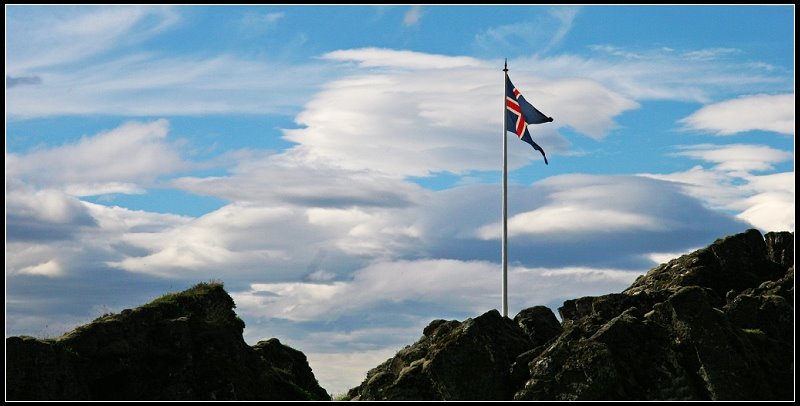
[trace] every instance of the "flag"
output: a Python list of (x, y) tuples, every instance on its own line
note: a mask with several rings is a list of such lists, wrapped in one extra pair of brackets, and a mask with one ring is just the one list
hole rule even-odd
[(553, 121), (552, 117), (547, 117), (528, 102), (525, 99), (512, 83), (506, 74), (506, 131), (514, 132), (521, 140), (529, 144), (543, 155), (545, 163), (548, 164), (544, 150), (536, 143), (532, 139), (527, 128), (528, 124), (539, 124)]

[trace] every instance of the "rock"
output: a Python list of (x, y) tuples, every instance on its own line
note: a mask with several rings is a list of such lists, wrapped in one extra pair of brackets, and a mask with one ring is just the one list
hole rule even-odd
[(234, 313), (234, 302), (219, 283), (197, 285), (183, 292), (166, 295), (138, 308), (101, 317), (54, 340), (41, 340), (17, 337), (7, 337), (7, 395), (9, 400), (308, 400), (329, 399), (327, 393), (317, 385), (303, 354), (281, 344), (276, 340), (259, 343), (255, 348), (248, 347), (242, 337), (244, 323)]
[(562, 307), (558, 309), (559, 313), (564, 320), (574, 320), (584, 317), (592, 317), (607, 321), (620, 314), (625, 310), (632, 307), (636, 307), (642, 309), (649, 309), (660, 297), (665, 299), (666, 295), (645, 291), (632, 294), (611, 294), (595, 297), (586, 297), (565, 301)]
[(766, 244), (760, 233), (753, 228), (743, 233), (717, 240), (710, 246), (680, 257), (653, 269), (643, 276), (638, 278), (631, 287), (622, 292), (628, 294), (663, 291), (674, 292), (685, 286), (699, 286), (710, 289), (720, 298), (725, 298), (730, 289), (738, 292), (750, 287), (758, 286), (762, 282), (779, 277), (785, 269), (768, 258)]
[(534, 348), (543, 345), (550, 340), (561, 333), (563, 329), (550, 308), (543, 306), (536, 306), (520, 311), (514, 318), (514, 322), (516, 322), (528, 336)]
[(301, 352), (288, 346), (283, 345), (276, 337), (268, 340), (258, 342), (253, 348), (263, 361), (272, 368), (272, 370), (278, 372), (284, 381), (296, 387), (303, 392), (308, 392), (307, 399), (318, 400), (326, 400), (330, 398), (325, 390), (319, 386), (305, 355)]
[(786, 268), (794, 266), (793, 259), (794, 259), (793, 246), (793, 233), (787, 232), (770, 232), (764, 235), (767, 247), (767, 254), (770, 260)]
[(33, 399), (47, 401), (70, 399), (89, 399), (89, 390), (84, 379), (80, 379), (78, 371), (80, 360), (77, 354), (51, 340), (39, 340), (32, 337), (10, 337), (6, 339), (6, 394), (7, 400), (14, 400)]
[(515, 400), (617, 400), (688, 399), (692, 398), (686, 387), (687, 375), (678, 364), (675, 352), (671, 350), (669, 340), (660, 327), (644, 319), (638, 309), (632, 308), (604, 323), (590, 316), (565, 322), (565, 331), (543, 352), (529, 363), (530, 378), (515, 395)]
[(515, 318), (516, 325), (504, 322), (495, 311), (465, 322), (437, 320), (424, 329), (424, 337), (369, 373), (366, 381), (349, 393), (354, 399), (433, 400), (510, 400), (509, 387), (515, 400), (587, 400), (630, 401), (663, 400), (792, 400), (794, 396), (794, 275), (791, 233), (768, 233), (765, 241), (757, 230), (750, 230), (718, 240), (709, 246), (660, 265), (639, 278), (624, 292), (568, 300), (558, 309), (563, 321), (559, 327), (550, 309), (540, 306), (522, 310)]
[(423, 337), (412, 345), (401, 350), (397, 355), (370, 371), (362, 384), (348, 392), (348, 397), (354, 400), (480, 400), (511, 399), (514, 389), (510, 383), (511, 366), (518, 355), (532, 346), (527, 334), (514, 322), (501, 316), (495, 309), (478, 317), (463, 322), (436, 320), (425, 328)]
[(793, 318), (794, 276), (794, 269), (792, 266), (784, 277), (776, 281), (763, 282), (758, 288), (747, 289), (727, 303), (723, 309), (731, 323), (740, 328), (755, 349), (760, 367), (769, 383), (774, 399), (784, 400), (793, 398), (794, 372), (793, 358), (794, 328)]

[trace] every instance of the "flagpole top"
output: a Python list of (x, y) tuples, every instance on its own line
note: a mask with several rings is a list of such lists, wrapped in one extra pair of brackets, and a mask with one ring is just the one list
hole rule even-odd
[(507, 58), (506, 58), (504, 63), (504, 67), (503, 71), (506, 72), (508, 71), (507, 64)]

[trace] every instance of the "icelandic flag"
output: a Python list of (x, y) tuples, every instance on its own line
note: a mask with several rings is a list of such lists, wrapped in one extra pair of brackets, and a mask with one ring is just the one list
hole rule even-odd
[(528, 124), (539, 124), (553, 121), (553, 118), (546, 116), (525, 100), (519, 91), (512, 83), (506, 74), (506, 131), (514, 132), (521, 140), (526, 142), (543, 155), (545, 163), (548, 164), (544, 150), (537, 144), (532, 139), (527, 128)]

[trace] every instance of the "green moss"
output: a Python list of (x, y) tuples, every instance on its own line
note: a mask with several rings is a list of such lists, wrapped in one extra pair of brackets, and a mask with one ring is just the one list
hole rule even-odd
[(201, 297), (216, 289), (223, 288), (224, 284), (220, 281), (213, 281), (209, 282), (201, 282), (184, 291), (168, 293), (155, 299), (142, 307), (151, 307), (161, 305), (176, 305), (181, 303), (181, 301), (188, 301), (200, 298)]

